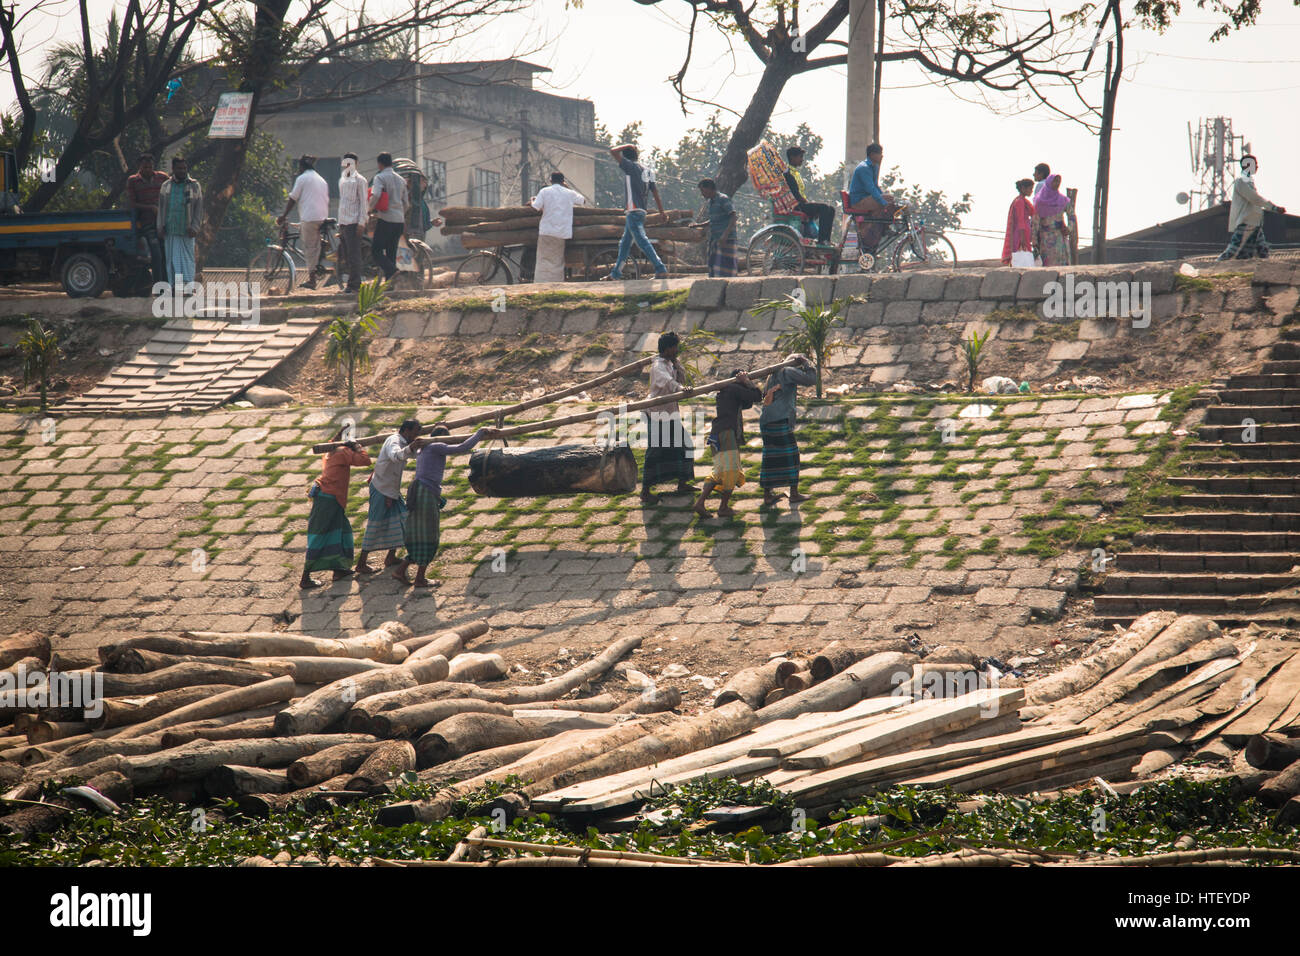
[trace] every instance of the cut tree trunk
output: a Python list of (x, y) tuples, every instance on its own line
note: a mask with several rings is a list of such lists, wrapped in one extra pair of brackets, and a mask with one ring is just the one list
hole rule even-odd
[(482, 750), (428, 769), (419, 771), (417, 775), (420, 782), (436, 788), (458, 781), (473, 778), (522, 759), (536, 751), (544, 744), (542, 740), (532, 740)]
[(104, 673), (103, 678), (103, 693), (109, 697), (149, 695), (188, 686), (221, 684), (245, 686), (259, 683), (278, 676), (270, 672), (247, 668), (190, 662), (169, 666), (159, 670), (138, 674), (124, 674)]
[(223, 740), (254, 739), (271, 736), (274, 732), (274, 719), (279, 707), (273, 712), (256, 718), (242, 719), (227, 725), (217, 725), (188, 729), (177, 727), (162, 731), (162, 749), (179, 746), (198, 740)]
[(651, 714), (674, 710), (681, 704), (681, 694), (678, 689), (670, 687), (655, 687), (644, 692), (615, 708), (614, 713), (621, 713)]
[(290, 674), (297, 683), (327, 683), (370, 671), (384, 669), (387, 665), (375, 660), (337, 657), (290, 656), (281, 658), (259, 657), (248, 659), (249, 663), (261, 665), (265, 670)]
[(812, 683), (819, 683), (839, 673), (868, 656), (866, 650), (847, 646), (838, 641), (834, 641), (825, 647), (811, 659), (809, 667), (812, 677)]
[(715, 708), (737, 701), (743, 701), (753, 710), (757, 710), (764, 705), (768, 693), (778, 688), (778, 669), (781, 662), (773, 661), (758, 667), (746, 668), (736, 672), (716, 695), (712, 703)]
[(510, 702), (515, 704), (555, 700), (606, 673), (621, 659), (642, 645), (642, 637), (627, 637), (616, 641), (595, 657), (561, 675), (534, 686), (513, 689)]
[(1273, 776), (1259, 788), (1257, 797), (1266, 807), (1279, 808), (1300, 793), (1300, 760), (1297, 760)]
[(791, 718), (803, 713), (841, 710), (867, 697), (882, 696), (911, 677), (911, 665), (914, 658), (899, 652), (885, 652), (865, 658), (832, 677), (805, 690), (785, 698), (770, 707), (764, 707), (759, 713), (759, 721), (765, 724), (774, 720)]
[(381, 787), (385, 783), (415, 769), (416, 763), (416, 754), (413, 746), (408, 740), (384, 742), (365, 758), (353, 777), (349, 779), (346, 789), (369, 792)]
[(512, 717), (480, 713), (461, 713), (443, 720), (420, 738), (415, 747), (418, 759), (418, 766), (423, 769), (452, 760), (473, 752), (499, 746), (542, 738), (548, 735), (544, 726), (518, 720)]
[[(354, 724), (350, 719), (346, 728), (356, 732), (367, 732), (383, 738), (408, 737), (423, 733), (442, 721), (461, 713), (481, 713), (509, 717), (512, 710), (505, 705), (468, 698), (454, 698), (443, 700), (433, 701), (381, 712), (366, 720), (364, 729), (360, 720)], [(358, 711), (349, 711), (349, 719)]]
[(1146, 614), (1136, 620), (1123, 635), (1108, 647), (1052, 675), (1026, 685), (1026, 703), (1030, 705), (1047, 704), (1081, 692), (1094, 685), (1106, 675), (1130, 659), (1178, 618), (1173, 611), (1155, 611)]
[(324, 734), (252, 740), (222, 741), (199, 741), (162, 752), (126, 758), (131, 779), (137, 788), (150, 787), (177, 782), (199, 781), (215, 768), (225, 764), (258, 767), (282, 767), (308, 754), (344, 743), (370, 742), (374, 739), (362, 735)]
[(20, 631), (0, 639), (0, 669), (6, 669), (27, 657), (37, 657), (44, 665), (50, 662), (51, 648), (49, 636), (35, 631)]
[(91, 725), (85, 722), (77, 722), (38, 720), (27, 732), (28, 741), (32, 744), (43, 744), (75, 737), (81, 737), (87, 735), (91, 729)]
[(789, 658), (785, 658), (778, 661), (777, 675), (777, 681), (778, 685), (782, 685), (786, 679), (792, 674), (801, 671), (808, 671), (810, 667), (810, 661), (806, 659), (798, 658), (793, 659)]
[[(120, 648), (102, 667), (105, 673), (126, 674), (144, 674), (182, 663), (195, 663), (213, 667), (218, 666), (255, 672), (269, 670), (266, 666), (259, 667), (257, 661), (243, 658), (202, 655), (183, 655), (162, 653), (141, 648)], [(275, 676), (280, 676), (289, 670), (283, 669), (273, 672)]]
[(328, 727), (344, 715), (353, 704), (375, 694), (409, 687), (432, 680), (438, 680), (443, 670), (436, 659), (410, 667), (392, 668), (368, 672), (330, 683), (303, 698), (294, 701), (277, 716), (275, 725), (277, 734), (305, 734), (318, 732)]
[[(473, 640), (486, 634), (491, 629), (485, 621), (474, 621), (430, 634), (415, 636), (398, 642), (411, 653), (421, 649), (429, 644), (440, 640), (455, 639), (462, 650)], [(434, 653), (443, 653), (441, 650)]]
[(329, 779), (318, 785), (279, 794), (247, 794), (235, 797), (240, 812), (248, 816), (259, 818), (266, 818), (274, 811), (284, 810), (295, 803), (311, 800), (313, 796), (324, 791), (343, 789), (350, 778), (347, 773)]
[(449, 669), (445, 678), (448, 682), (459, 683), (471, 683), (502, 678), (508, 673), (508, 666), (500, 655), (466, 652), (449, 661)]
[(294, 678), (283, 676), (215, 695), (209, 698), (180, 708), (145, 722), (127, 727), (117, 737), (123, 739), (150, 733), (183, 723), (208, 717), (220, 716), (291, 699), (295, 693)]
[(107, 698), (101, 702), (102, 710), (99, 716), (87, 718), (92, 729), (108, 729), (146, 721), (214, 695), (235, 689), (233, 685), (217, 684), (213, 685), (198, 685), (174, 689), (156, 694), (125, 697)]
[(299, 789), (309, 787), (333, 778), (343, 776), (340, 787), (382, 743), (370, 742), (337, 745), (295, 760), (287, 767), (287, 777), (290, 784)]
[[(24, 840), (36, 834), (52, 831), (66, 821), (69, 816), (87, 809), (88, 803), (70, 797), (61, 795), (49, 799), (46, 806), (26, 806), (16, 812), (0, 818), (0, 833), (7, 833)], [(132, 782), (120, 772), (108, 771), (94, 776), (87, 780), (86, 785), (115, 803), (121, 804), (133, 796)]]
[(564, 709), (592, 713), (609, 713), (619, 706), (619, 699), (611, 694), (603, 694), (591, 697), (579, 699), (547, 700), (522, 703), (513, 710), (547, 710)]
[(1300, 739), (1273, 733), (1265, 733), (1250, 738), (1246, 745), (1244, 755), (1248, 763), (1257, 769), (1274, 770), (1281, 770), (1300, 759)]
[(221, 765), (209, 772), (204, 779), (204, 787), (209, 796), (215, 798), (232, 798), (247, 794), (278, 794), (286, 792), (289, 788), (289, 782), (284, 770), (269, 769), (236, 765)]
[(638, 478), (637, 466), (631, 448), (623, 444), (607, 450), (595, 445), (559, 445), (548, 447), (522, 450), (500, 449), (472, 452), (469, 479), (474, 490), (479, 496), (509, 498), (583, 494), (626, 494), (636, 490)]

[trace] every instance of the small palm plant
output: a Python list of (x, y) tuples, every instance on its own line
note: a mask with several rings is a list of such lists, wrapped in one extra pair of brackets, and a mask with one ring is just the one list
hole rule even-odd
[(789, 310), (793, 324), (778, 336), (776, 344), (778, 350), (789, 353), (799, 353), (811, 357), (817, 373), (816, 391), (819, 399), (823, 397), (823, 374), (830, 356), (843, 345), (831, 339), (835, 330), (844, 326), (845, 320), (841, 313), (848, 303), (847, 299), (832, 300), (829, 304), (807, 302), (800, 293), (792, 293), (780, 299), (771, 299), (761, 302), (749, 311), (756, 316), (769, 312), (778, 313)]
[(345, 364), (347, 371), (348, 402), (355, 405), (354, 372), (368, 370), (371, 364), (369, 349), (371, 337), (378, 329), (379, 310), (387, 301), (387, 291), (382, 277), (361, 284), (358, 293), (357, 315), (350, 319), (340, 317), (333, 320), (327, 328), (328, 341), (325, 356), (326, 367), (333, 369)]
[(45, 330), (38, 320), (30, 319), (26, 331), (19, 337), (18, 348), (22, 357), (22, 367), (24, 387), (34, 383), (39, 384), (41, 413), (49, 410), (47, 396), (50, 378), (62, 355), (58, 342), (57, 333), (53, 330)]
[(970, 338), (962, 341), (959, 353), (965, 358), (968, 372), (968, 391), (973, 393), (985, 343), (989, 339), (992, 329), (987, 329), (981, 335), (978, 330), (972, 330)]

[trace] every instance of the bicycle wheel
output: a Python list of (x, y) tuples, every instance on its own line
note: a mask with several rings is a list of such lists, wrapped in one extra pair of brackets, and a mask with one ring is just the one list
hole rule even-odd
[[(586, 276), (587, 281), (605, 279), (609, 275), (617, 261), (618, 253), (617, 249), (608, 249), (597, 254), (592, 258), (590, 268)], [(634, 250), (624, 264), (622, 275), (623, 280), (634, 280), (640, 277), (644, 261), (639, 254), (639, 250)]]
[(482, 285), (500, 285), (511, 284), (512, 276), (508, 265), (502, 257), (491, 251), (478, 251), (472, 253), (463, 260), (457, 270), (454, 281), (455, 287), (464, 287)]
[(747, 267), (750, 272), (764, 275), (775, 274), (802, 274), (804, 266), (804, 255), (802, 244), (788, 232), (782, 229), (778, 229), (758, 235), (750, 243), (747, 250)]
[(954, 269), (957, 263), (955, 248), (947, 238), (941, 234), (928, 234), (923, 229), (918, 231), (923, 248), (918, 250), (918, 241), (910, 236), (903, 237), (894, 251), (893, 260), (894, 271), (899, 271), (910, 266), (922, 266), (928, 269)]
[(256, 254), (250, 262), (246, 272), (246, 281), (250, 286), (255, 282), (259, 284), (260, 293), (264, 295), (287, 295), (293, 288), (296, 276), (296, 268), (289, 254), (278, 246), (267, 246)]

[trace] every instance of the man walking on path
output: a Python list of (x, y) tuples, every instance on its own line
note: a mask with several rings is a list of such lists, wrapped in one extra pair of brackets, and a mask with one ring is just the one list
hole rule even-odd
[(277, 224), (284, 225), (291, 210), (297, 205), (300, 212), (300, 244), (306, 263), (307, 280), (301, 287), (314, 290), (316, 284), (316, 271), (319, 261), (321, 248), (320, 233), (322, 223), (329, 215), (329, 197), (328, 184), (314, 169), (315, 157), (305, 155), (299, 158), (299, 174), (292, 187), (284, 212), (277, 220)]
[(700, 181), (698, 188), (708, 204), (707, 208), (709, 231), (706, 259), (709, 277), (735, 277), (738, 265), (736, 250), (736, 216), (732, 202), (728, 196), (718, 191), (714, 180), (706, 178)]
[(343, 155), (342, 172), (338, 183), (339, 199), (337, 220), (339, 228), (338, 281), (341, 286), (345, 273), (348, 279), (344, 292), (355, 293), (360, 289), (362, 269), (361, 244), (361, 231), (367, 217), (367, 180), (359, 173), (357, 154), (349, 152)]
[(737, 369), (731, 374), (737, 381), (720, 389), (715, 400), (716, 413), (707, 442), (713, 452), (714, 467), (710, 478), (704, 482), (703, 488), (694, 505), (695, 512), (705, 518), (710, 517), (706, 504), (714, 488), (720, 490), (720, 506), (717, 514), (725, 519), (735, 514), (729, 505), (733, 490), (746, 482), (739, 450), (744, 444), (743, 411), (762, 401), (762, 395), (745, 370)]
[(607, 278), (620, 281), (624, 264), (630, 253), (633, 242), (637, 245), (655, 269), (655, 278), (667, 278), (666, 267), (656, 252), (645, 231), (645, 223), (647, 212), (646, 192), (652, 194), (659, 212), (663, 214), (664, 210), (660, 195), (654, 180), (653, 169), (638, 162), (639, 153), (636, 147), (628, 144), (622, 144), (611, 148), (610, 153), (624, 175), (626, 219), (624, 232), (620, 242), (617, 263)]
[(532, 207), (541, 212), (538, 230), (538, 239), (534, 282), (564, 282), (566, 240), (572, 237), (573, 219), (573, 207), (586, 201), (581, 194), (567, 186), (564, 175), (559, 171), (551, 173), (551, 185), (539, 190), (531, 202)]
[[(309, 486), (308, 495), (312, 503), (308, 521), (306, 558), (299, 588), (308, 589), (318, 587), (309, 575), (315, 571), (331, 570), (335, 581), (353, 575), (352, 563), (354, 547), (353, 532), (346, 513), (351, 467), (371, 465), (371, 460), (357, 441), (350, 441), (322, 456), (322, 475)], [(339, 441), (344, 434), (341, 428), (331, 441)]]
[(1218, 258), (1222, 260), (1237, 258), (1268, 257), (1270, 249), (1265, 237), (1263, 227), (1263, 215), (1267, 211), (1283, 214), (1285, 209), (1263, 198), (1255, 189), (1254, 174), (1258, 168), (1258, 159), (1249, 153), (1241, 158), (1241, 174), (1234, 182), (1228, 225), (1230, 236), (1228, 246)]
[(404, 231), (408, 199), (408, 192), (405, 180), (392, 169), (393, 160), (390, 153), (385, 152), (378, 155), (377, 160), (380, 170), (372, 180), (368, 205), (368, 210), (376, 219), (372, 241), (372, 256), (387, 282), (391, 281), (398, 271), (396, 257), (398, 243)]
[(778, 501), (777, 488), (788, 486), (791, 505), (807, 500), (798, 490), (800, 464), (799, 451), (795, 435), (797, 386), (816, 384), (817, 374), (810, 361), (803, 355), (791, 355), (799, 364), (779, 369), (770, 376), (764, 387), (764, 403), (759, 418), (763, 449), (759, 484), (765, 491), (763, 507), (770, 507)]
[[(862, 214), (875, 219), (892, 219), (898, 208), (891, 197), (883, 193), (879, 185), (879, 177), (883, 156), (882, 146), (873, 143), (867, 148), (866, 157), (855, 169), (852, 175), (849, 191), (849, 206), (846, 212)], [(885, 224), (881, 222), (869, 222), (864, 226), (863, 235), (859, 237), (860, 247), (865, 252), (874, 254)]]
[(811, 219), (816, 219), (818, 227), (818, 243), (830, 244), (834, 217), (834, 208), (828, 204), (810, 202), (807, 197), (802, 175), (799, 169), (805, 157), (805, 150), (796, 146), (787, 150), (788, 168), (784, 174), (785, 182), (798, 203), (796, 208)]
[[(644, 462), (641, 498), (643, 504), (658, 504), (659, 498), (650, 491), (655, 484), (677, 479), (677, 494), (693, 494), (700, 490), (689, 483), (694, 478), (694, 446), (690, 444), (683, 428), (677, 403), (672, 402), (646, 409), (647, 445)], [(651, 364), (649, 398), (655, 398), (672, 394), (685, 386), (686, 373), (678, 360), (679, 339), (675, 332), (665, 332), (658, 340), (658, 354)]]
[(183, 157), (177, 156), (172, 159), (172, 176), (160, 187), (158, 199), (157, 230), (163, 241), (166, 261), (167, 281), (189, 283), (194, 282), (196, 273), (195, 238), (202, 221), (202, 192), (199, 183), (188, 176), (188, 165)]
[(407, 508), (402, 498), (401, 485), (405, 463), (414, 455), (410, 444), (420, 435), (421, 425), (416, 419), (408, 419), (402, 423), (397, 432), (386, 439), (375, 461), (374, 470), (369, 480), (369, 501), (367, 521), (355, 569), (358, 574), (373, 574), (378, 570), (369, 566), (367, 559), (371, 551), (387, 550), (384, 566), (389, 567), (400, 563), (395, 550), (404, 545)]
[[(393, 572), (393, 577), (402, 582), (421, 588), (437, 587), (440, 582), (430, 582), (425, 575), (427, 567), (437, 555), (440, 543), (440, 512), (447, 503), (440, 493), (448, 455), (467, 453), (482, 439), (499, 437), (498, 429), (481, 427), (468, 439), (455, 446), (436, 440), (449, 434), (446, 426), (435, 426), (428, 438), (419, 438), (412, 442), (413, 449), (418, 450), (416, 472), (409, 486), (407, 503), (409, 511), (405, 539), (408, 556)], [(413, 583), (406, 575), (409, 564), (416, 564), (416, 575)]]
[(168, 178), (165, 173), (154, 169), (154, 156), (143, 152), (138, 158), (137, 172), (128, 178), (125, 191), (127, 208), (136, 211), (136, 224), (150, 252), (152, 277), (155, 282), (167, 282), (162, 246), (158, 232), (159, 194)]

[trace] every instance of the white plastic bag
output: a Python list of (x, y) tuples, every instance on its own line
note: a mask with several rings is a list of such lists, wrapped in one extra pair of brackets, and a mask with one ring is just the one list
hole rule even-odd
[(1036, 264), (1032, 251), (1013, 251), (1011, 259), (1011, 268), (1033, 268)]

